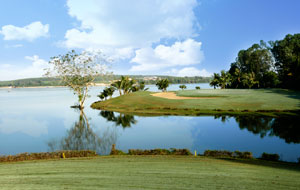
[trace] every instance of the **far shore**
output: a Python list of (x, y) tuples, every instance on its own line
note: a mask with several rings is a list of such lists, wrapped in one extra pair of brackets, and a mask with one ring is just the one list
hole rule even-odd
[[(23, 88), (65, 88), (68, 86), (31, 86), (17, 87), (7, 86), (3, 86), (5, 87), (0, 87), (0, 89), (8, 89)], [(111, 84), (105, 83), (95, 83), (90, 86), (108, 86)]]

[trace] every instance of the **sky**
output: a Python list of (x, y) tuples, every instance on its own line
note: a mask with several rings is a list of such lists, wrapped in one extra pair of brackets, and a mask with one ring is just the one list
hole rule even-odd
[(248, 48), (253, 44), (262, 40), (266, 41), (283, 39), (285, 35), (290, 34), (300, 33), (300, 0), (294, 0), (83, 0), (1, 0), (0, 7), (0, 80), (10, 80), (43, 76), (45, 68), (49, 66), (48, 62), (51, 57), (64, 54), (73, 49), (79, 52), (87, 50), (100, 50), (105, 56), (113, 61), (109, 70), (115, 74), (132, 75), (132, 74), (186, 76), (211, 76), (214, 72), (218, 72), (223, 69), (227, 70), (235, 59), (239, 50)]

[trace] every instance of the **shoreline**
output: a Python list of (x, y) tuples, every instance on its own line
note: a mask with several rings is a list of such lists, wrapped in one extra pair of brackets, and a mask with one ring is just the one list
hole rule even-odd
[[(66, 86), (30, 86), (18, 87), (6, 86), (2, 86), (4, 87), (0, 87), (0, 89), (11, 89), (26, 88), (69, 88)], [(93, 83), (95, 84), (91, 85), (91, 87), (98, 86), (108, 86), (111, 84), (103, 83)]]
[(277, 117), (282, 115), (299, 116), (300, 112), (299, 106), (297, 106), (300, 100), (294, 98), (295, 95), (299, 96), (300, 94), (292, 92), (288, 93), (267, 90), (259, 91), (252, 90), (251, 93), (238, 90), (234, 90), (228, 95), (217, 98), (211, 98), (211, 96), (216, 96), (225, 95), (219, 93), (224, 91), (209, 90), (212, 92), (206, 93), (202, 93), (197, 99), (188, 97), (179, 98), (178, 94), (172, 93), (176, 98), (169, 99), (164, 97), (154, 96), (152, 94), (164, 94), (169, 95), (166, 93), (155, 93), (147, 91), (136, 92), (113, 98), (103, 101), (98, 101), (91, 104), (91, 108), (99, 110), (112, 111), (131, 115), (150, 116), (174, 115), (185, 116), (219, 115), (252, 115)]

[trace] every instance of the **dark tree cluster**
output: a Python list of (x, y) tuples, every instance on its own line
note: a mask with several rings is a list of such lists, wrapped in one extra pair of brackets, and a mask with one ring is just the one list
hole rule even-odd
[(261, 40), (259, 44), (254, 44), (249, 48), (245, 50), (240, 50), (235, 62), (231, 63), (231, 67), (228, 71), (222, 70), (221, 73), (215, 73), (211, 82), (210, 85), (216, 87), (220, 87), (221, 89), (228, 88), (271, 88), (278, 87), (292, 89), (300, 89), (299, 83), (300, 81), (300, 34), (289, 35), (289, 33), (283, 40), (271, 41), (268, 44)]

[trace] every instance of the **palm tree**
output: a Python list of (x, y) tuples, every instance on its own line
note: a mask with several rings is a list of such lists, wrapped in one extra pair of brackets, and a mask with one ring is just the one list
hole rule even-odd
[(122, 94), (122, 88), (123, 84), (121, 80), (117, 80), (119, 81), (116, 81), (110, 85), (119, 91), (120, 97)]
[(108, 92), (105, 88), (102, 93), (101, 92), (100, 96), (103, 96), (105, 100), (106, 100), (108, 96)]
[(136, 84), (136, 81), (134, 79), (130, 79), (130, 78), (126, 76), (127, 77), (122, 76), (121, 79), (122, 84), (123, 94), (127, 94), (131, 92), (132, 91), (132, 87)]
[(227, 85), (231, 84), (230, 83), (230, 80), (231, 78), (229, 73), (224, 70), (222, 70), (221, 73), (221, 75), (219, 79), (219, 84), (221, 87), (221, 89), (225, 89)]
[(101, 92), (101, 94), (97, 96), (102, 100), (105, 98), (103, 94)]
[(106, 89), (107, 91), (108, 97), (109, 95), (111, 99), (113, 94), (114, 93), (115, 89), (114, 87), (110, 87)]
[(219, 86), (220, 76), (218, 73), (214, 73), (213, 80), (209, 83), (211, 84), (209, 85), (214, 87), (214, 89), (217, 89), (215, 88)]

